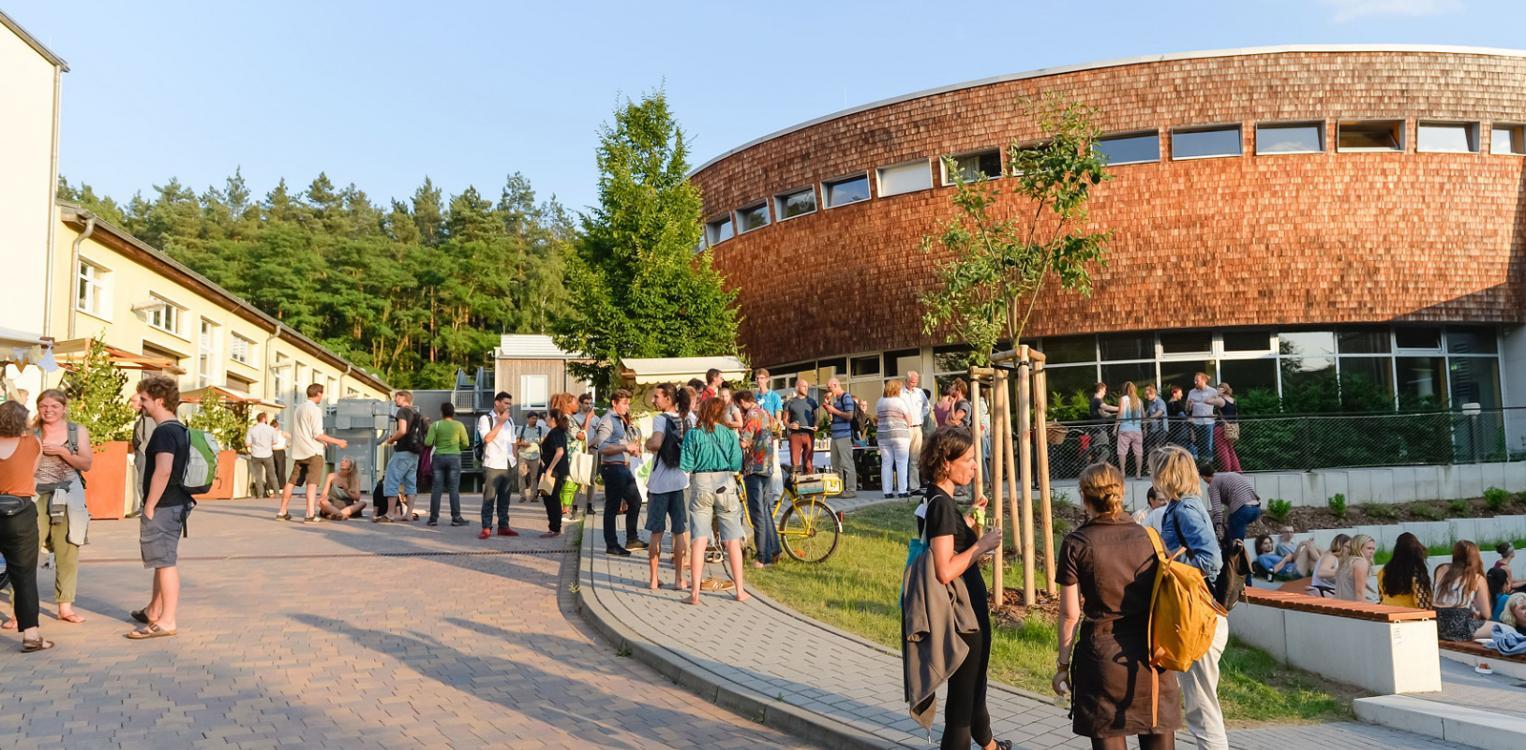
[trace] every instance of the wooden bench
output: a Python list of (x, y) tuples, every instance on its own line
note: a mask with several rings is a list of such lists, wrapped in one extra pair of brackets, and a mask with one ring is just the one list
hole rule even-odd
[(1429, 692), (1441, 689), (1440, 664), (1434, 611), (1317, 597), (1292, 591), (1247, 588), (1239, 604), (1230, 613), (1231, 634), (1241, 641), (1264, 650), (1283, 663), (1380, 694)]

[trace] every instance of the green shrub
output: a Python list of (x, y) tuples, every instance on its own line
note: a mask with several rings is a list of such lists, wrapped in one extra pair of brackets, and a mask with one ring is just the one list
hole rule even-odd
[(1287, 519), (1293, 507), (1291, 502), (1287, 500), (1279, 498), (1275, 498), (1268, 501), (1265, 511), (1265, 515), (1279, 524), (1284, 523)]
[[(1448, 509), (1451, 515), (1460, 517), (1467, 515), (1470, 509), (1470, 503), (1466, 500), (1459, 499), (1448, 502)], [(1427, 508), (1430, 506), (1422, 506)]]
[(1375, 520), (1392, 520), (1398, 518), (1399, 513), (1393, 506), (1375, 502), (1368, 502), (1360, 504), (1359, 508), (1367, 518)]
[[(1427, 504), (1420, 504), (1412, 507), (1411, 511), (1414, 516), (1430, 521), (1439, 521), (1446, 519), (1446, 513), (1439, 507)], [(1466, 512), (1466, 502), (1463, 502), (1463, 511), (1458, 511), (1459, 515)]]
[(1327, 504), (1330, 511), (1337, 518), (1344, 519), (1348, 511), (1347, 500), (1343, 493), (1337, 493), (1328, 499)]
[(1486, 506), (1491, 512), (1500, 513), (1511, 503), (1512, 497), (1511, 493), (1503, 489), (1496, 487), (1490, 487), (1484, 491), (1484, 498)]
[(98, 447), (107, 442), (128, 440), (136, 415), (122, 394), (128, 380), (127, 375), (113, 364), (110, 355), (100, 338), (91, 341), (83, 361), (64, 375), (61, 385), (71, 400), (69, 418), (87, 428), (92, 445)]

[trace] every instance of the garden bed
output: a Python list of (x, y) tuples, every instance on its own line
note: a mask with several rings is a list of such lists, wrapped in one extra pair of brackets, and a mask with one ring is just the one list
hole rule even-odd
[(1370, 503), (1343, 505), (1344, 497), (1337, 496), (1326, 507), (1293, 507), (1280, 519), (1275, 517), (1275, 499), (1262, 498), (1263, 516), (1248, 528), (1248, 535), (1276, 534), (1285, 526), (1290, 526), (1297, 532), (1354, 526), (1441, 521), (1452, 519), (1485, 518), (1526, 513), (1526, 503), (1520, 495), (1491, 489), (1489, 498), (1419, 501), (1394, 504)]

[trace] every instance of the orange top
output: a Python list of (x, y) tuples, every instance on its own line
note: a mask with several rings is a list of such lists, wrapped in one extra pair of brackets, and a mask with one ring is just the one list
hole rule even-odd
[(11, 456), (0, 460), (0, 494), (28, 497), (34, 497), (36, 493), (35, 471), (41, 451), (41, 444), (35, 436), (29, 434), (20, 437), (19, 442)]

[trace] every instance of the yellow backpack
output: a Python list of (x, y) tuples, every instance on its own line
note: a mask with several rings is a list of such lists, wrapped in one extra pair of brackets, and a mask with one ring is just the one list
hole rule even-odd
[(1218, 617), (1227, 615), (1226, 610), (1214, 599), (1201, 571), (1191, 565), (1175, 560), (1186, 548), (1168, 556), (1157, 530), (1146, 527), (1159, 561), (1152, 595), (1149, 629), (1150, 664), (1163, 669), (1184, 673), (1199, 658), (1208, 653), (1214, 640)]

